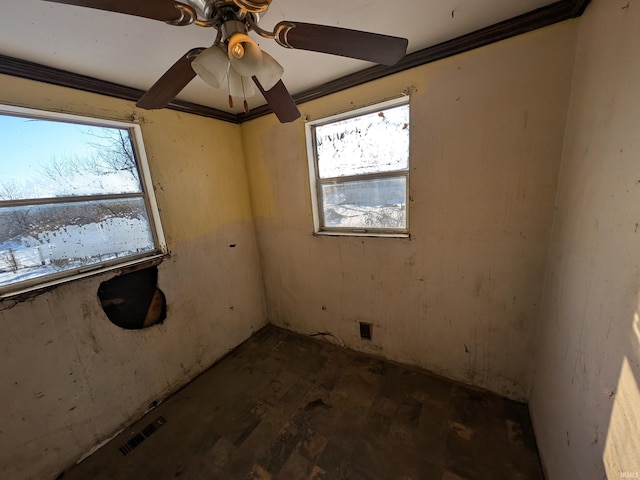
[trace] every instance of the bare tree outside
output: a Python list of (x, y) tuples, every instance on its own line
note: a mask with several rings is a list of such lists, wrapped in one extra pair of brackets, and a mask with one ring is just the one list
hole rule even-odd
[(0, 254), (0, 263), (6, 264), (10, 270), (15, 273), (19, 270), (20, 265), (14, 254), (13, 249), (9, 248), (7, 251)]
[[(88, 134), (101, 141), (100, 143), (90, 142), (88, 143), (95, 147), (96, 154), (90, 163), (86, 166), (95, 173), (104, 174), (122, 172), (126, 172), (130, 175), (137, 181), (138, 175), (136, 159), (133, 145), (129, 133), (121, 129), (113, 130), (113, 129), (99, 134), (95, 133)], [(103, 148), (106, 143), (109, 148)]]
[(18, 184), (15, 179), (9, 179), (0, 181), (0, 200), (15, 200), (21, 198), (21, 188)]
[(85, 169), (82, 160), (76, 157), (66, 156), (56, 157), (54, 156), (47, 162), (41, 165), (40, 171), (37, 173), (47, 180), (58, 183), (59, 182), (71, 188), (72, 185), (70, 179), (82, 174)]
[(39, 174), (43, 177), (54, 182), (62, 182), (68, 185), (79, 176), (90, 174), (94, 176), (103, 176), (124, 173), (128, 174), (135, 182), (139, 181), (135, 152), (128, 131), (121, 129), (110, 129), (100, 132), (85, 132), (87, 146), (91, 147), (92, 154), (90, 158), (81, 158), (74, 156), (53, 157), (41, 166)]
[[(146, 204), (143, 197), (134, 144), (129, 129), (104, 127), (40, 120), (40, 124), (48, 123), (53, 130), (65, 127), (70, 140), (49, 151), (45, 143), (51, 139), (51, 132), (44, 133), (43, 147), (37, 151), (50, 154), (35, 161), (30, 156), (29, 169), (20, 168), (20, 149), (14, 151), (17, 164), (7, 164), (9, 173), (0, 179), (0, 286), (23, 279), (75, 268), (152, 250), (155, 246)], [(4, 121), (13, 128), (30, 131), (37, 122), (29, 119), (5, 118), (0, 114), (0, 122)], [(12, 169), (22, 173), (10, 175)]]

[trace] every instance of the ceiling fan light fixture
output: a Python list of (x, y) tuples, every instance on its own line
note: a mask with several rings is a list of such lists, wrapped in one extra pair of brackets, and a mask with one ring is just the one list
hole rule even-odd
[(214, 88), (221, 88), (227, 75), (229, 60), (226, 53), (222, 47), (217, 44), (204, 50), (192, 61), (191, 66), (198, 76), (208, 84)]
[(164, 108), (186, 87), (196, 74), (212, 87), (221, 89), (226, 81), (229, 92), (230, 106), (233, 110), (233, 97), (242, 98), (245, 112), (249, 112), (247, 98), (256, 94), (256, 87), (267, 101), (269, 106), (281, 122), (292, 122), (301, 116), (293, 98), (281, 80), (283, 68), (277, 61), (267, 54), (247, 34), (251, 31), (264, 38), (275, 41), (283, 47), (335, 55), (387, 65), (394, 65), (406, 55), (408, 39), (375, 33), (310, 23), (283, 21), (276, 24), (272, 31), (266, 30), (259, 26), (261, 14), (269, 8), (272, 0), (141, 0), (132, 2), (124, 0), (46, 0), (53, 3), (68, 4), (157, 20), (176, 26), (195, 25), (199, 27), (212, 28), (217, 31), (214, 46), (204, 49), (200, 47), (193, 48), (180, 58), (142, 97), (135, 105), (147, 109)]
[(258, 72), (255, 75), (258, 80), (265, 90), (271, 90), (278, 82), (281, 78), (284, 72), (284, 68), (270, 55), (264, 51), (262, 53), (263, 59), (262, 66)]
[(261, 50), (254, 40), (247, 35), (242, 33), (235, 33), (230, 37), (228, 45), (229, 59), (233, 68), (242, 76), (250, 77), (257, 74), (263, 66), (263, 55)]
[(234, 98), (250, 98), (256, 94), (256, 90), (254, 85), (250, 78), (241, 76), (240, 74), (233, 69), (229, 69), (228, 79), (229, 87), (229, 95)]
[(237, 59), (241, 59), (244, 55), (244, 49), (241, 43), (236, 43), (230, 51), (231, 54)]

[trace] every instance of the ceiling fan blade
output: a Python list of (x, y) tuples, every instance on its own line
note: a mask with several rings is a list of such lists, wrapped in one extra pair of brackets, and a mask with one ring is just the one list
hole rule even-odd
[(163, 108), (197, 75), (191, 66), (192, 60), (205, 48), (194, 48), (188, 52), (175, 63), (140, 99), (136, 104), (137, 107), (148, 109), (159, 109)]
[(408, 39), (379, 34), (328, 26), (297, 22), (290, 22), (286, 21), (278, 24), (275, 28), (277, 39), (282, 45), (297, 49), (314, 51), (364, 60), (386, 65), (392, 65), (398, 62), (406, 53)]
[(282, 81), (278, 81), (270, 90), (265, 90), (255, 76), (252, 79), (267, 101), (269, 105), (281, 123), (287, 123), (292, 122), (299, 118), (301, 115), (293, 99)]
[(49, 2), (79, 6), (126, 14), (138, 16), (163, 21), (175, 21), (181, 18), (182, 14), (175, 6), (174, 0), (43, 0)]

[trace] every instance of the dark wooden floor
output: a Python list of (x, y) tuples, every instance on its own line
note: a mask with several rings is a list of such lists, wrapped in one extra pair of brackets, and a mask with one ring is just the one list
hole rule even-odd
[(231, 354), (86, 460), (66, 473), (64, 480), (77, 480), (248, 479), (318, 480), (323, 479), (516, 480), (543, 479), (526, 406), (433, 377), (426, 374), (268, 326)]

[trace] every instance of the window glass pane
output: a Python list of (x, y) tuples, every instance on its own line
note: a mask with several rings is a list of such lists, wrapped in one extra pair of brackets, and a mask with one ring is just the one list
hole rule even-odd
[(344, 182), (332, 184), (322, 184), (322, 191), (325, 227), (400, 229), (406, 229), (406, 176)]
[(0, 114), (0, 143), (2, 147), (0, 154), (0, 200), (6, 200), (140, 192), (141, 188), (133, 146), (129, 131), (125, 129), (95, 126)]
[(329, 178), (408, 169), (409, 147), (409, 105), (400, 106), (316, 127), (316, 149), (318, 165), (319, 178)]
[(0, 286), (120, 258), (154, 250), (154, 243), (143, 198), (127, 198), (106, 200), (4, 208), (0, 209)]

